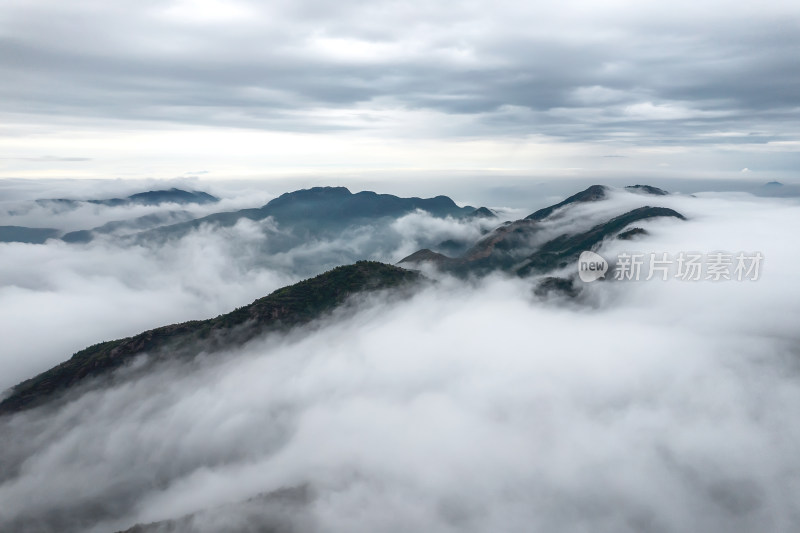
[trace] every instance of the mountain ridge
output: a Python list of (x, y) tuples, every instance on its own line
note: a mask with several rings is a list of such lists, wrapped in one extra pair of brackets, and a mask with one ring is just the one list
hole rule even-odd
[(284, 193), (260, 207), (212, 214), (185, 222), (158, 227), (138, 234), (141, 239), (179, 237), (205, 224), (232, 226), (241, 219), (262, 220), (271, 217), (278, 223), (314, 233), (330, 230), (337, 230), (369, 220), (403, 216), (419, 209), (441, 218), (449, 216), (463, 218), (479, 210), (471, 206), (459, 207), (451, 198), (441, 195), (430, 198), (411, 197), (407, 198), (367, 191), (352, 193), (347, 187), (313, 187)]
[(45, 403), (57, 395), (90, 378), (101, 376), (119, 368), (140, 354), (163, 357), (165, 351), (172, 350), (175, 357), (196, 356), (195, 343), (202, 342), (204, 351), (211, 352), (240, 344), (266, 332), (287, 331), (297, 326), (307, 324), (340, 306), (352, 295), (371, 291), (396, 288), (423, 279), (419, 273), (391, 265), (372, 261), (359, 261), (352, 265), (340, 266), (319, 275), (279, 289), (247, 305), (210, 319), (196, 320), (155, 328), (130, 337), (98, 343), (77, 352), (69, 359), (11, 388), (10, 393), (0, 401), (0, 416), (11, 414)]
[(58, 205), (75, 206), (81, 203), (85, 203), (115, 207), (129, 205), (157, 205), (164, 203), (190, 204), (192, 203), (201, 204), (216, 203), (221, 199), (203, 191), (181, 189), (173, 187), (169, 189), (151, 190), (132, 194), (123, 198), (93, 199), (78, 199), (60, 198), (35, 200), (38, 204), (45, 205), (53, 203)]
[[(196, 345), (201, 344), (207, 353), (245, 342), (265, 332), (283, 331), (309, 323), (342, 304), (353, 294), (395, 287), (424, 278), (417, 271), (371, 261), (359, 261), (354, 264), (337, 267), (324, 273), (280, 289), (247, 305), (213, 318), (168, 325), (146, 331), (131, 337), (98, 343), (75, 353), (70, 359), (14, 386), (0, 403), (0, 416), (21, 411), (41, 404), (87, 380), (110, 373), (145, 353), (157, 359), (197, 355)], [(546, 218), (567, 205), (604, 200), (609, 188), (595, 185), (547, 208), (541, 209), (526, 218), (502, 224), (483, 237), (459, 257), (450, 257), (429, 249), (422, 249), (402, 259), (399, 264), (432, 262), (443, 270), (458, 275), (480, 275), (495, 271), (503, 271), (520, 276), (545, 273), (565, 266), (583, 251), (595, 249), (607, 238), (620, 235), (635, 222), (656, 217), (669, 217), (685, 220), (683, 215), (669, 208), (645, 206), (631, 210), (579, 232), (559, 235), (531, 248), (530, 239)], [(457, 206), (449, 197), (441, 196), (427, 199), (403, 198), (366, 191), (354, 194), (344, 187), (316, 187), (283, 194), (265, 205), (275, 214), (285, 210), (284, 220), (301, 219), (313, 212), (316, 220), (374, 213), (375, 206), (383, 206), (392, 216), (407, 210), (434, 206), (440, 212), (486, 215), (481, 209)], [(553, 289), (564, 289), (567, 285), (551, 282)], [(328, 202), (332, 198), (344, 199), (345, 203)]]
[(13, 243), (40, 244), (44, 244), (48, 239), (57, 238), (60, 234), (60, 230), (53, 228), (46, 228), (30, 227), (9, 225), (7, 226), (0, 226), (0, 242)]
[[(433, 263), (441, 270), (458, 275), (484, 274), (498, 269), (521, 276), (544, 273), (559, 268), (576, 259), (582, 251), (593, 249), (605, 239), (622, 231), (629, 225), (642, 220), (658, 217), (670, 217), (685, 220), (683, 215), (669, 208), (645, 206), (631, 210), (594, 226), (587, 230), (570, 235), (566, 234), (560, 235), (534, 247), (528, 243), (539, 230), (542, 222), (569, 205), (603, 200), (608, 197), (609, 188), (601, 185), (594, 185), (559, 202), (541, 209), (522, 219), (505, 223), (483, 237), (459, 257), (451, 257), (429, 249), (422, 249), (401, 259), (398, 264), (411, 263)], [(627, 191), (658, 196), (669, 194), (661, 189), (645, 185), (636, 185)]]
[(592, 202), (601, 200), (607, 197), (607, 187), (602, 185), (592, 185), (586, 189), (575, 194), (556, 204), (538, 210), (524, 219), (538, 221), (543, 220), (561, 208), (571, 204)]

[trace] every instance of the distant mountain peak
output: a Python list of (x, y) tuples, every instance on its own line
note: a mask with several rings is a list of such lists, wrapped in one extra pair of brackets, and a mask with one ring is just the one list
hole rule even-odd
[(312, 196), (329, 196), (338, 197), (350, 196), (353, 194), (347, 187), (339, 186), (316, 186), (309, 188), (292, 191), (281, 194), (277, 199), (284, 198), (294, 198)]
[(625, 187), (625, 189), (634, 192), (660, 196), (668, 195), (668, 192), (660, 188), (648, 185), (637, 184), (635, 185), (630, 185)]
[(602, 185), (592, 185), (586, 189), (577, 193), (554, 205), (541, 209), (526, 217), (526, 219), (538, 221), (546, 218), (559, 209), (568, 205), (576, 203), (594, 202), (606, 198), (607, 194), (607, 187)]
[[(523, 276), (530, 274), (543, 274), (565, 266), (576, 259), (582, 251), (595, 249), (606, 239), (616, 236), (623, 240), (648, 234), (643, 228), (630, 228), (632, 223), (656, 217), (670, 217), (685, 220), (683, 215), (669, 208), (645, 206), (631, 210), (585, 230), (555, 236), (543, 242), (535, 237), (544, 228), (540, 222), (558, 210), (571, 204), (599, 201), (607, 197), (608, 188), (601, 185), (594, 185), (556, 204), (538, 211), (526, 218), (501, 224), (459, 255), (447, 256), (429, 249), (422, 249), (402, 259), (400, 263), (430, 263), (456, 275), (479, 275), (499, 270)], [(661, 196), (668, 193), (657, 188), (644, 185), (632, 186), (636, 192)], [(567, 217), (567, 228), (574, 221)]]
[(41, 205), (53, 204), (70, 206), (77, 205), (82, 202), (113, 207), (135, 204), (142, 205), (157, 205), (163, 203), (194, 204), (206, 204), (219, 202), (220, 199), (206, 192), (194, 190), (189, 191), (173, 187), (169, 189), (159, 190), (152, 190), (133, 194), (124, 198), (92, 199), (84, 200), (60, 198), (36, 200)]
[(220, 199), (203, 191), (188, 191), (172, 187), (173, 188), (166, 190), (153, 190), (131, 195), (126, 198), (131, 202), (152, 205), (163, 203), (169, 203), (189, 204), (193, 203), (200, 204), (216, 203)]
[(450, 257), (444, 255), (433, 251), (429, 249), (422, 249), (400, 260), (398, 264), (408, 263), (431, 262), (440, 265), (452, 261)]
[(367, 191), (352, 193), (348, 188), (339, 186), (318, 186), (284, 193), (260, 207), (244, 209), (236, 211), (215, 213), (188, 221), (163, 226), (140, 233), (137, 238), (142, 240), (177, 238), (205, 224), (227, 227), (232, 226), (240, 219), (259, 220), (270, 218), (282, 228), (287, 228), (298, 240), (339, 233), (351, 227), (379, 224), (419, 211), (423, 211), (434, 217), (464, 219), (477, 210), (474, 206), (458, 206), (449, 196), (440, 195), (430, 198), (411, 197), (407, 198)]
[(465, 216), (468, 218), (483, 218), (492, 219), (497, 218), (496, 213), (489, 209), (485, 207), (479, 207), (472, 212)]

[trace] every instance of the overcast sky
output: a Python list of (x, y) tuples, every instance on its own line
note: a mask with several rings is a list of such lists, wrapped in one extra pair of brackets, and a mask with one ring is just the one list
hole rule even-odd
[(793, 180), (800, 163), (800, 2), (785, 0), (739, 3), (712, 0), (523, 2), (502, 0), (441, 2), (405, 1), (239, 0), (115, 1), (3, 0), (0, 13), (0, 177), (157, 177), (200, 175), (217, 178), (293, 174), (396, 172), (428, 175), (432, 172), (481, 172), (556, 176), (596, 172), (672, 172), (676, 174)]

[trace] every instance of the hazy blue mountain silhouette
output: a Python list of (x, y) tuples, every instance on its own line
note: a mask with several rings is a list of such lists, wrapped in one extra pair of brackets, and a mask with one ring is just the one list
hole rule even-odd
[(418, 210), (423, 210), (436, 217), (450, 217), (463, 218), (477, 211), (471, 206), (460, 207), (448, 196), (437, 196), (433, 198), (405, 198), (368, 191), (353, 193), (344, 187), (314, 187), (283, 194), (261, 207), (213, 214), (187, 222), (165, 226), (143, 233), (139, 236), (144, 239), (180, 237), (204, 224), (220, 226), (231, 226), (241, 219), (262, 220), (270, 217), (281, 226), (288, 227), (313, 235), (339, 231), (345, 227), (369, 223), (384, 219), (394, 219)]
[(16, 242), (34, 244), (42, 244), (48, 239), (53, 238), (57, 238), (61, 232), (53, 228), (37, 228), (17, 226), (0, 226), (0, 242)]
[(154, 190), (138, 193), (122, 198), (98, 199), (71, 199), (61, 198), (36, 200), (41, 205), (54, 205), (73, 208), (85, 203), (115, 207), (130, 205), (159, 205), (164, 203), (191, 204), (207, 204), (219, 202), (219, 198), (202, 191), (189, 191), (175, 188), (164, 190)]

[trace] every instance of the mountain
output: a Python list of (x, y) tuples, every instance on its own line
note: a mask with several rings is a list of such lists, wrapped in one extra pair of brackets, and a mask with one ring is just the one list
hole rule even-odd
[(468, 218), (480, 218), (491, 219), (498, 218), (496, 213), (490, 209), (485, 207), (481, 207), (476, 209), (470, 213), (465, 216)]
[(134, 194), (122, 200), (132, 203), (147, 205), (157, 205), (163, 203), (194, 204), (206, 204), (219, 202), (219, 198), (202, 191), (187, 191), (175, 188), (167, 190), (162, 190), (150, 191)]
[(338, 267), (315, 277), (278, 290), (248, 305), (212, 319), (198, 320), (156, 328), (132, 337), (99, 343), (76, 353), (68, 360), (12, 388), (9, 394), (0, 403), (0, 417), (44, 404), (94, 378), (106, 376), (145, 353), (155, 360), (194, 356), (202, 351), (207, 353), (239, 345), (263, 333), (283, 331), (309, 323), (340, 306), (350, 297), (363, 292), (397, 288), (422, 279), (418, 273), (378, 262), (360, 261), (352, 265)]
[(158, 212), (127, 220), (121, 220), (111, 221), (89, 230), (81, 230), (69, 232), (61, 236), (62, 240), (69, 243), (84, 243), (92, 240), (99, 235), (105, 235), (119, 232), (128, 234), (138, 232), (168, 224), (172, 224), (192, 220), (194, 216), (189, 211), (181, 210), (176, 211)]
[[(609, 196), (609, 188), (599, 185), (594, 185), (560, 202), (539, 210), (523, 219), (503, 224), (476, 243), (460, 256), (451, 257), (426, 249), (420, 250), (402, 259), (398, 264), (432, 263), (442, 270), (458, 275), (485, 274), (499, 270), (522, 276), (545, 273), (563, 267), (576, 260), (582, 251), (595, 249), (605, 239), (621, 233), (628, 226), (639, 221), (657, 217), (671, 217), (683, 220), (683, 215), (669, 208), (645, 206), (630, 211), (593, 226), (587, 230), (563, 234), (547, 239), (542, 237), (543, 223), (557, 213), (565, 217), (563, 209), (570, 205), (603, 200)], [(634, 191), (661, 196), (660, 192), (647, 192), (652, 190), (665, 192), (654, 187), (637, 185), (633, 187)], [(564, 221), (566, 226), (575, 221), (567, 217)], [(630, 237), (633, 233), (627, 233), (623, 238)]]
[(205, 224), (232, 226), (240, 219), (261, 220), (271, 217), (280, 225), (288, 226), (307, 236), (339, 231), (350, 226), (371, 224), (376, 221), (394, 219), (418, 210), (423, 210), (436, 217), (447, 217), (486, 216), (471, 206), (460, 207), (446, 195), (425, 199), (416, 197), (406, 198), (366, 191), (351, 193), (346, 187), (314, 187), (283, 194), (261, 207), (213, 214), (187, 222), (157, 228), (140, 234), (141, 239), (159, 239), (179, 237)]
[(131, 205), (159, 205), (163, 203), (192, 204), (207, 204), (219, 202), (219, 198), (202, 191), (188, 191), (176, 188), (165, 190), (153, 190), (134, 194), (124, 198), (94, 199), (82, 200), (58, 198), (36, 200), (41, 205), (53, 205), (71, 208), (77, 207), (82, 203), (86, 203), (113, 207)]
[(189, 211), (177, 210), (178, 211), (159, 212), (141, 216), (133, 219), (111, 221), (92, 229), (71, 231), (63, 234), (61, 230), (53, 228), (36, 228), (17, 226), (0, 226), (0, 242), (17, 242), (35, 244), (44, 244), (48, 239), (57, 238), (69, 243), (84, 243), (89, 242), (99, 235), (115, 233), (133, 233), (160, 226), (190, 220), (194, 217)]
[(531, 273), (541, 273), (566, 266), (569, 262), (576, 261), (582, 251), (591, 250), (605, 239), (618, 233), (631, 224), (646, 219), (658, 217), (672, 217), (685, 220), (683, 215), (669, 208), (644, 206), (628, 212), (596, 226), (585, 232), (572, 235), (563, 235), (547, 242), (515, 269), (516, 274), (523, 275)]
[[(371, 225), (379, 221), (389, 222), (419, 209), (439, 218), (497, 218), (497, 214), (485, 207), (475, 208), (471, 206), (460, 207), (446, 195), (432, 198), (403, 198), (389, 194), (380, 194), (370, 191), (351, 193), (346, 187), (313, 187), (283, 194), (260, 207), (212, 214), (194, 219), (188, 211), (171, 211), (167, 213), (153, 213), (130, 220), (113, 221), (91, 229), (71, 231), (61, 236), (62, 241), (73, 243), (86, 243), (99, 235), (123, 232), (142, 242), (153, 240), (160, 241), (181, 237), (205, 224), (220, 226), (232, 226), (241, 219), (262, 220), (271, 217), (285, 229), (291, 230), (296, 238), (289, 238), (285, 235), (274, 239), (272, 244), (283, 251), (316, 236), (332, 235), (348, 227)], [(121, 198), (102, 200), (70, 200), (66, 199), (36, 200), (41, 204), (75, 207), (82, 202), (112, 206), (137, 204), (152, 205), (165, 202), (186, 203), (211, 203), (220, 200), (204, 192), (172, 189), (165, 191), (150, 191)], [(54, 229), (44, 238), (37, 238), (32, 228), (19, 228), (29, 230), (25, 233), (8, 231), (8, 241), (43, 243), (46, 238), (58, 237), (60, 232)], [(5, 240), (0, 232), (0, 243)], [(33, 235), (28, 241), (25, 235)]]
[[(266, 332), (283, 331), (309, 323), (344, 303), (349, 296), (366, 291), (393, 288), (421, 278), (417, 272), (376, 262), (360, 261), (352, 265), (343, 266), (277, 291), (246, 306), (215, 318), (165, 326), (128, 338), (100, 343), (80, 351), (63, 363), (14, 387), (0, 405), (0, 415), (13, 413), (44, 403), (94, 378), (110, 374), (146, 352), (152, 361), (180, 357), (192, 357), (201, 351), (212, 352), (242, 343)], [(400, 264), (433, 263), (443, 270), (458, 275), (486, 274), (498, 270), (521, 276), (546, 274), (576, 261), (581, 251), (596, 249), (607, 238), (646, 235), (641, 228), (630, 228), (636, 222), (657, 217), (686, 218), (681, 214), (667, 207), (642, 206), (581, 230), (565, 208), (570, 205), (605, 200), (610, 194), (610, 188), (595, 185), (552, 206), (542, 209), (523, 219), (502, 224), (473, 244), (461, 255), (453, 258), (424, 248), (401, 260)], [(415, 209), (424, 209), (439, 216), (485, 216), (492, 211), (458, 206), (444, 195), (428, 199), (398, 197), (367, 192), (354, 194), (344, 187), (317, 187), (281, 195), (261, 208), (214, 215), (204, 218), (229, 222), (243, 215), (254, 218), (270, 216), (283, 223), (313, 231), (321, 226), (330, 232), (352, 223), (399, 216)], [(553, 278), (541, 290), (572, 293), (571, 285)], [(570, 232), (554, 235), (553, 231), (563, 224)], [(647, 186), (636, 186), (637, 192), (648, 191)], [(169, 227), (189, 227), (197, 221)], [(451, 248), (462, 246), (454, 241)]]
[[(110, 222), (96, 228), (69, 232), (60, 237), (66, 242), (75, 243), (89, 242), (99, 234), (108, 234), (122, 229), (142, 241), (178, 238), (203, 225), (231, 226), (241, 219), (262, 220), (271, 217), (284, 228), (294, 231), (300, 240), (287, 243), (284, 248), (288, 249), (311, 237), (338, 232), (347, 227), (372, 224), (377, 221), (390, 221), (419, 209), (427, 212), (436, 217), (473, 218), (496, 218), (496, 214), (487, 208), (459, 207), (451, 198), (444, 196), (424, 199), (415, 197), (406, 198), (366, 191), (351, 193), (346, 187), (316, 187), (283, 194), (261, 207), (216, 213), (196, 219), (184, 211), (151, 214), (131, 220)], [(195, 191), (190, 193), (175, 189), (168, 191), (152, 191), (131, 196), (125, 199), (91, 200), (87, 202), (108, 205), (123, 205), (127, 203), (149, 203), (159, 201), (178, 201), (174, 198), (187, 198), (185, 194), (206, 195)], [(73, 200), (48, 200), (52, 202), (78, 202)]]
[(441, 196), (425, 199), (415, 197), (409, 198), (401, 198), (393, 195), (364, 191), (354, 194), (344, 187), (317, 187), (284, 194), (266, 204), (262, 209), (267, 216), (273, 216), (278, 222), (302, 222), (311, 217), (335, 223), (361, 218), (398, 217), (418, 209), (426, 211), (435, 216), (464, 216), (476, 210), (471, 207), (459, 207), (448, 196)]
[(52, 228), (36, 228), (17, 226), (0, 226), (0, 242), (14, 242), (34, 244), (42, 244), (51, 238), (57, 238), (60, 233), (59, 230)]
[(756, 196), (771, 197), (796, 197), (800, 196), (800, 185), (796, 184), (785, 184), (781, 182), (772, 180), (757, 187), (752, 191)]
[(638, 185), (626, 186), (625, 189), (634, 192), (638, 192), (644, 194), (659, 196), (665, 196), (669, 194), (668, 192), (660, 188), (648, 185), (644, 185), (636, 184)]
[[(293, 338), (323, 327), (330, 315), (355, 312), (348, 302), (354, 296), (381, 290), (381, 297), (402, 297), (423, 287), (424, 277), (416, 271), (376, 262), (359, 261), (287, 286), (228, 313), (212, 318), (163, 326), (125, 338), (102, 342), (79, 351), (67, 360), (9, 389), (0, 399), (0, 415), (7, 452), (0, 458), (0, 472), (10, 484), (24, 478), (26, 464), (52, 452), (40, 443), (69, 437), (60, 435), (95, 420), (95, 408), (106, 390), (121, 391), (155, 380), (162, 386), (183, 373), (208, 370), (213, 373), (231, 363), (241, 345), (261, 336), (293, 332)], [(307, 232), (324, 231), (334, 232), (346, 246), (350, 224), (371, 224), (373, 229), (381, 219), (391, 221), (413, 209), (427, 209), (443, 216), (487, 218), (473, 225), (458, 239), (477, 240), (463, 245), (457, 238), (439, 242), (441, 249), (464, 250), (453, 258), (424, 248), (405, 259), (409, 263), (435, 262), (444, 270), (463, 276), (501, 271), (521, 276), (534, 275), (528, 286), (538, 298), (580, 298), (582, 283), (555, 271), (575, 260), (582, 250), (599, 248), (604, 240), (626, 235), (645, 236), (631, 225), (655, 217), (685, 218), (668, 207), (644, 206), (633, 208), (639, 196), (597, 185), (518, 221), (496, 224), (489, 215), (492, 211), (458, 206), (448, 198), (402, 198), (372, 193), (353, 194), (345, 188), (318, 188), (284, 194), (262, 208), (244, 211), (254, 217), (270, 216), (284, 224)], [(6, 521), (0, 511), (0, 529), (12, 531), (85, 531), (92, 524), (112, 522), (117, 527), (130, 527), (126, 533), (197, 530), (201, 524), (211, 531), (287, 531), (304, 529), (293, 518), (306, 512), (316, 501), (314, 477), (286, 482), (280, 490), (259, 494), (244, 501), (226, 497), (199, 508), (180, 508), (172, 514), (159, 514), (167, 520), (135, 525), (121, 521), (135, 514), (147, 491), (163, 489), (170, 480), (193, 483), (195, 473), (213, 463), (214, 458), (179, 466), (169, 477), (154, 471), (137, 478), (103, 480), (103, 493), (13, 512)], [(128, 409), (147, 409), (144, 395), (138, 394), (119, 403), (109, 402), (113, 410), (104, 414), (113, 423)], [(73, 460), (69, 446), (84, 449), (92, 446), (94, 433), (86, 440), (75, 441), (67, 446), (63, 460), (77, 469), (85, 467)], [(154, 447), (168, 446), (180, 439), (158, 427), (151, 442)], [(105, 461), (104, 449), (121, 444), (118, 438), (111, 444), (102, 442), (89, 460)], [(51, 483), (49, 465), (45, 460), (35, 483)], [(146, 460), (151, 444), (136, 444), (131, 453)], [(589, 202), (606, 202), (595, 210), (571, 208)], [(488, 227), (495, 228), (479, 238), (475, 226)], [(612, 199), (623, 194), (626, 213)], [(185, 454), (178, 443), (175, 458)], [(381, 240), (388, 233), (372, 231)], [(266, 415), (262, 420), (268, 425), (274, 421)], [(68, 484), (80, 476), (69, 475)], [(128, 469), (127, 458), (119, 464)], [(266, 253), (260, 248), (252, 253)]]
[[(142, 231), (149, 228), (191, 219), (192, 215), (186, 211), (172, 211), (168, 213), (155, 213), (128, 220), (113, 221), (92, 229), (72, 231), (62, 235), (63, 230), (52, 228), (37, 228), (17, 226), (0, 226), (0, 242), (18, 242), (34, 244), (43, 244), (50, 238), (60, 238), (66, 242), (74, 243), (91, 241), (97, 234), (107, 234), (122, 229)], [(78, 200), (61, 198), (36, 200), (37, 204), (45, 207), (54, 208), (58, 211), (75, 209), (82, 204), (100, 205), (112, 207), (135, 205), (155, 206), (165, 203), (175, 203), (183, 205), (194, 204), (207, 204), (219, 202), (219, 198), (202, 191), (188, 191), (175, 188), (165, 190), (156, 190), (137, 193), (124, 198)]]
[(583, 191), (577, 193), (554, 205), (541, 209), (526, 217), (526, 220), (532, 220), (537, 221), (542, 220), (548, 217), (556, 211), (568, 205), (579, 203), (594, 202), (606, 198), (607, 187), (600, 185), (593, 185)]
[(645, 236), (649, 234), (645, 229), (637, 227), (633, 227), (618, 234), (616, 239), (625, 240), (632, 240), (638, 235)]

